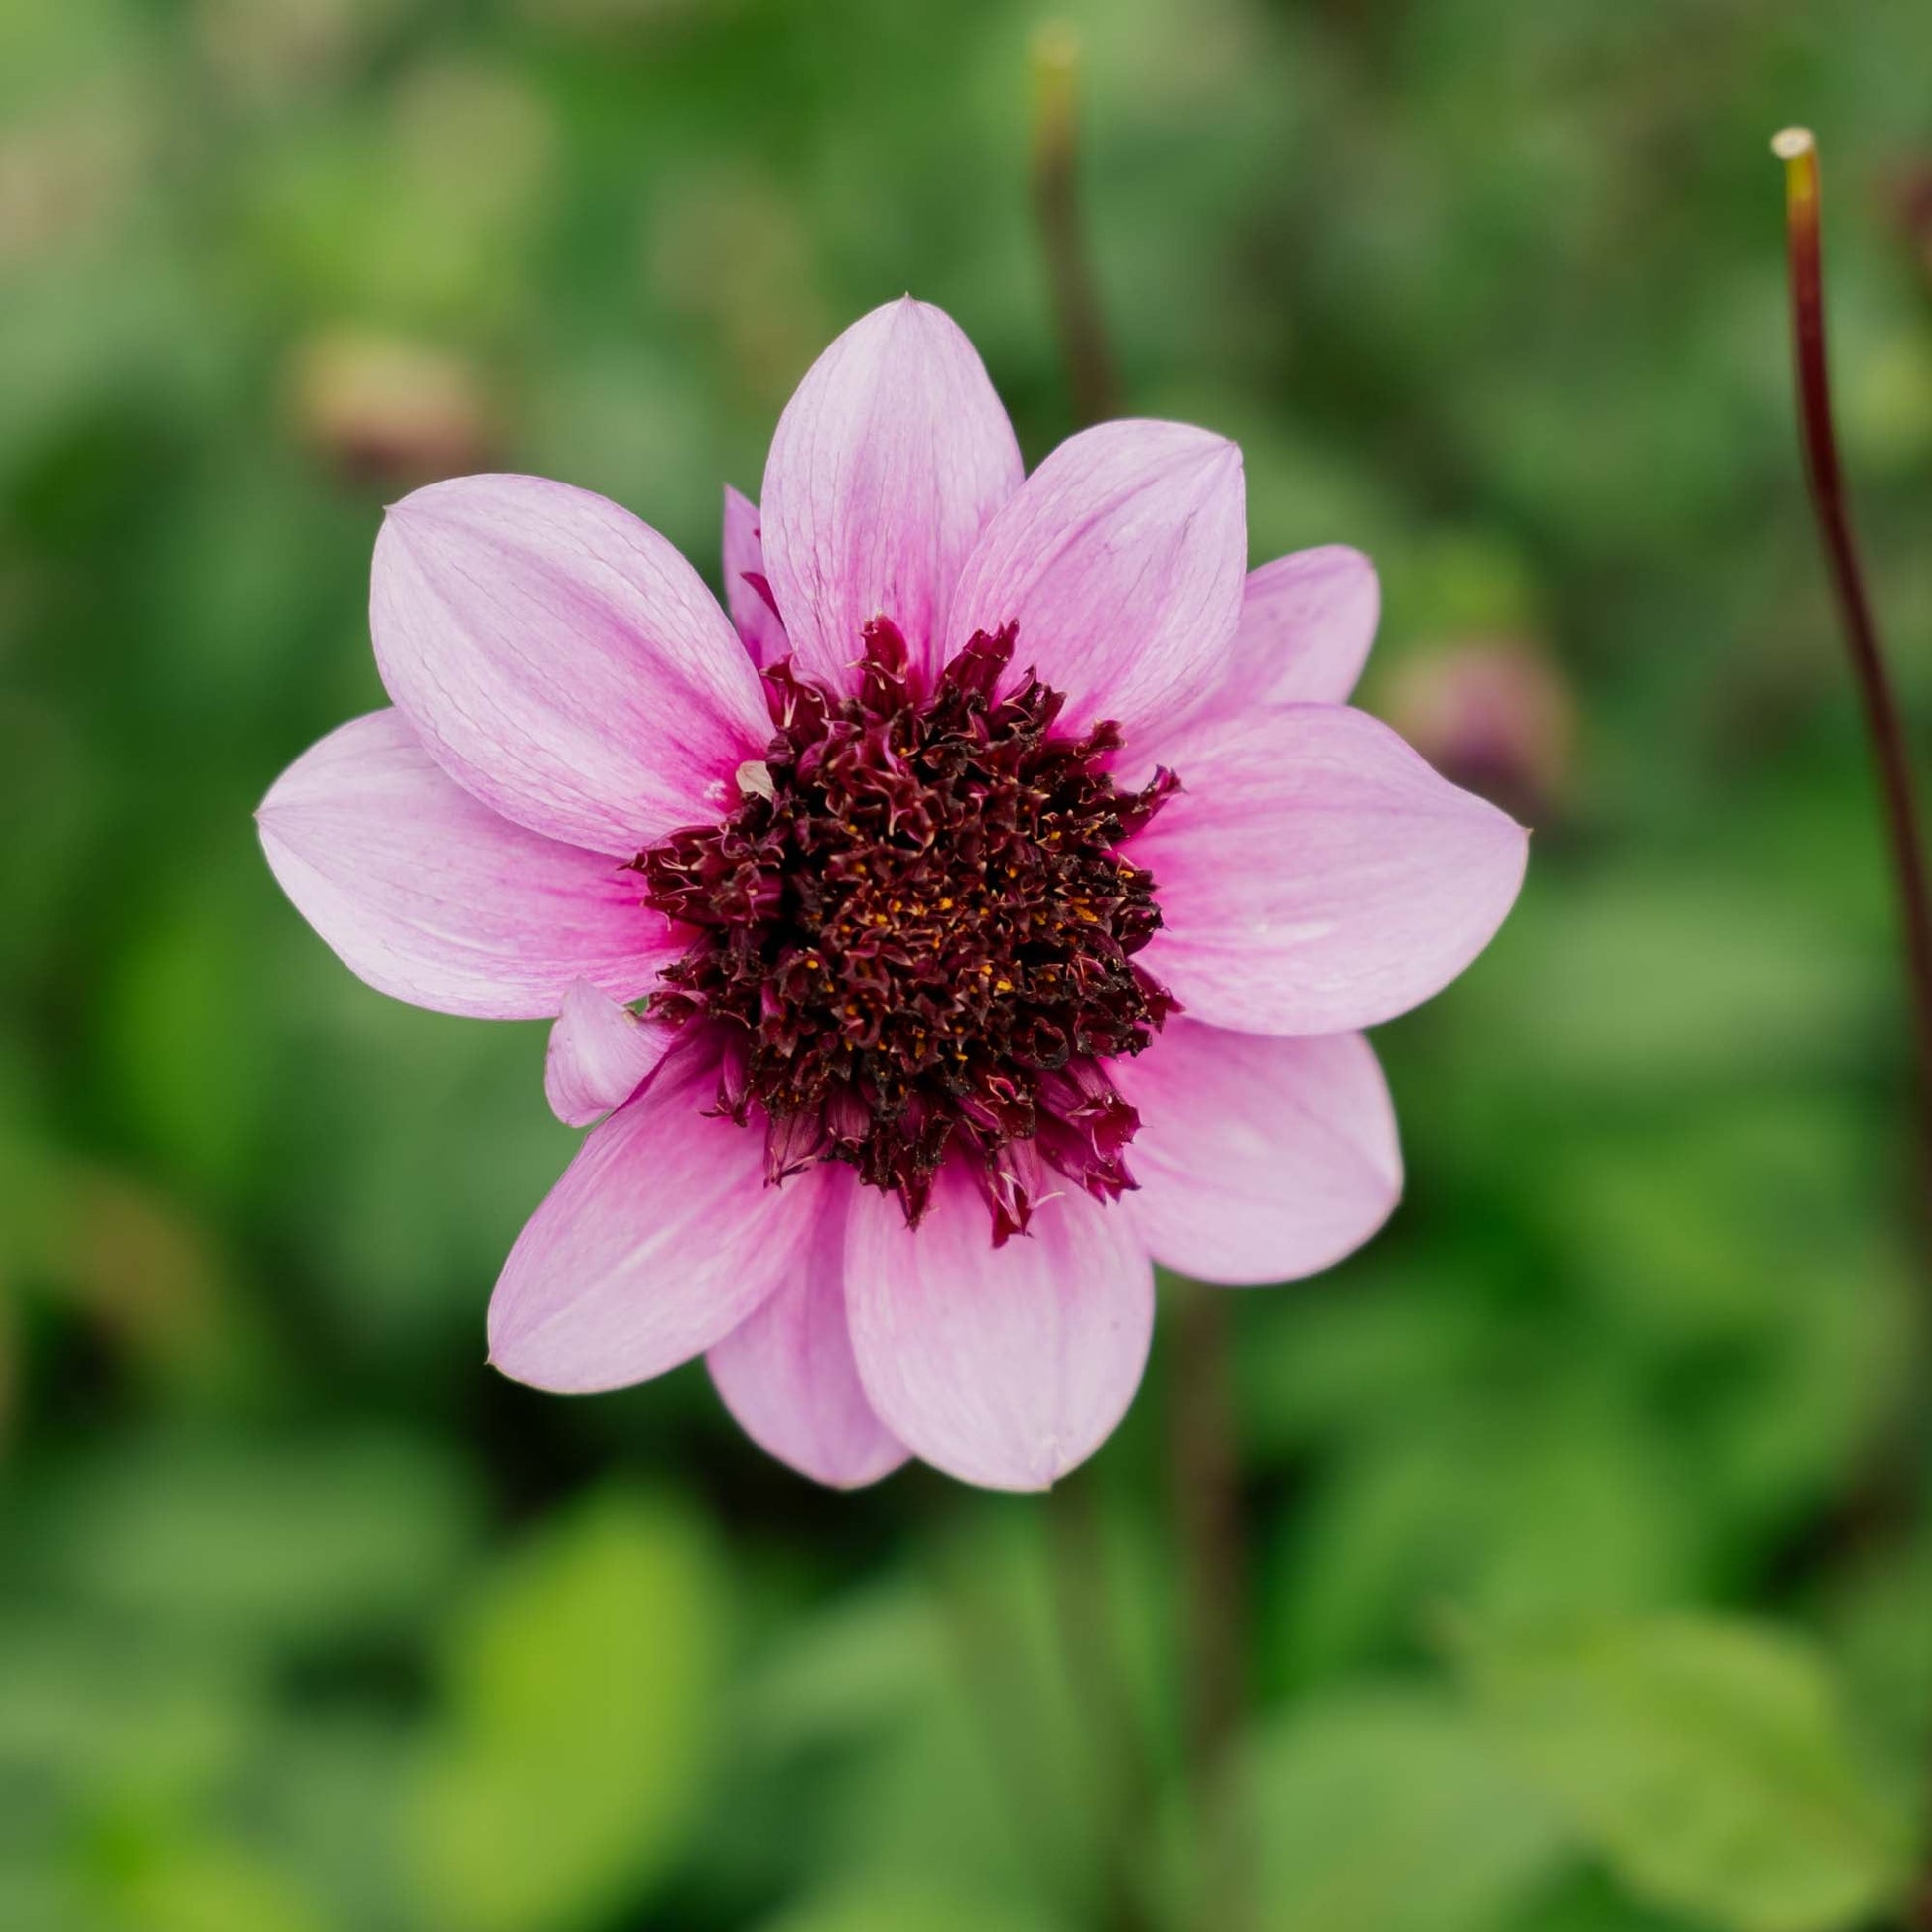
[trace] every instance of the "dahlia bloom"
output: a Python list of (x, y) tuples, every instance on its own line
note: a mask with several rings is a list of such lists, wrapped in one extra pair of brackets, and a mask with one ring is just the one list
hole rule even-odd
[(1527, 835), (1500, 811), (1440, 779), (1390, 729), (1344, 704), (1371, 643), (1379, 593), (1367, 560), (1343, 547), (1305, 551), (1247, 573), (1243, 465), (1233, 444), (1178, 423), (1118, 420), (1072, 437), (1031, 475), (975, 350), (945, 314), (907, 299), (863, 317), (820, 356), (778, 422), (758, 505), (726, 492), (726, 614), (670, 543), (608, 499), (532, 477), (474, 476), (425, 487), (391, 509), (375, 549), (370, 624), (391, 708), (344, 725), (293, 763), (258, 813), (267, 859), (293, 902), (353, 972), (392, 996), (489, 1019), (553, 1016), (545, 1089), (563, 1120), (597, 1126), (511, 1250), (488, 1311), (491, 1361), (545, 1390), (593, 1392), (651, 1378), (702, 1353), (729, 1409), (763, 1448), (824, 1483), (861, 1485), (915, 1455), (971, 1483), (1042, 1488), (1095, 1449), (1131, 1401), (1151, 1345), (1155, 1261), (1214, 1284), (1270, 1283), (1327, 1268), (1381, 1226), (1401, 1188), (1393, 1108), (1363, 1029), (1430, 997), (1482, 949), (1519, 890)]

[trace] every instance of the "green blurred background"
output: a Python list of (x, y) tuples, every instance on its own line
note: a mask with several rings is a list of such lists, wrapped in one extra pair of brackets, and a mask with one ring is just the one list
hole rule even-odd
[[(720, 483), (756, 489), (773, 417), (812, 355), (856, 313), (909, 286), (969, 330), (1035, 459), (1072, 426), (1028, 203), (1028, 6), (1013, 0), (3, 0), (0, 64), (0, 1926), (11, 1932), (1052, 1932), (1198, 1925), (1199, 1842), (1180, 1797), (1166, 1327), (1146, 1391), (1087, 1478), (1092, 1520), (911, 1474), (834, 1498), (763, 1459), (725, 1419), (700, 1370), (594, 1401), (541, 1398), (484, 1370), (482, 1315), (499, 1259), (573, 1145), (541, 1102), (542, 1028), (465, 1023), (388, 1003), (341, 969), (272, 886), (248, 814), (279, 768), (332, 724), (380, 702), (363, 613), (380, 504), (432, 476), (490, 466), (554, 474), (621, 499), (716, 574)], [(1410, 1193), (1386, 1236), (1326, 1280), (1240, 1297), (1233, 1309), (1252, 1552), (1253, 1721), (1225, 1801), (1257, 1925), (1312, 1932), (1813, 1932), (1901, 1923), (1932, 1731), (1932, 1546), (1922, 1528), (1902, 1019), (1870, 781), (1803, 506), (1788, 398), (1776, 126), (1809, 119), (1823, 135), (1843, 426), (1901, 678), (1922, 729), (1932, 702), (1932, 15), (1920, 0), (1089, 0), (1083, 183), (1131, 409), (1206, 422), (1245, 446), (1255, 557), (1340, 539), (1377, 557), (1387, 620), (1364, 701), (1538, 826), (1529, 888), (1496, 947), (1448, 997), (1380, 1035), (1404, 1123)]]

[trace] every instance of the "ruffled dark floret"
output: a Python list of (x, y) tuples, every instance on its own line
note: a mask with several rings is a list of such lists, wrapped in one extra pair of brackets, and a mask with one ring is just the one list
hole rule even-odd
[(899, 631), (882, 619), (866, 628), (860, 694), (843, 698), (777, 664), (764, 671), (776, 731), (763, 759), (740, 770), (743, 805), (721, 825), (679, 831), (636, 857), (650, 905), (696, 930), (650, 1006), (666, 1021), (720, 1023), (726, 1032), (719, 1107), (744, 1123), (761, 1109), (773, 1183), (820, 1158), (848, 1161), (867, 1183), (894, 1191), (916, 1224), (941, 1162), (955, 1152), (973, 1164), (993, 1211), (996, 1242), (1025, 1228), (1032, 1206), (1063, 1176), (1104, 1199), (1134, 1185), (1122, 1158), (1139, 1119), (1110, 1083), (1104, 1062), (1141, 1051), (1177, 1003), (1134, 958), (1160, 924), (1153, 877), (1118, 854), (1176, 786), (1164, 770), (1140, 791), (1120, 791), (1105, 768), (1121, 738), (1107, 722), (1077, 740), (1052, 734), (1064, 698), (1029, 673), (1007, 697), (996, 693), (1014, 653), (1016, 627), (975, 635), (922, 700)]

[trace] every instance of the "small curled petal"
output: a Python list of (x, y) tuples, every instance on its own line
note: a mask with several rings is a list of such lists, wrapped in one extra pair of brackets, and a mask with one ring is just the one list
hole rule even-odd
[(584, 979), (569, 986), (547, 1043), (544, 1080), (546, 1097), (555, 1115), (568, 1126), (586, 1126), (627, 1101), (656, 1068), (675, 1036), (672, 1029), (645, 1020)]

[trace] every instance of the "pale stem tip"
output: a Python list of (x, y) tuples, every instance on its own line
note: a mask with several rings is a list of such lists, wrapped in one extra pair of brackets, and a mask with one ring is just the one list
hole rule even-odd
[(1069, 75), (1078, 66), (1082, 45), (1078, 30), (1065, 19), (1050, 19), (1040, 23), (1033, 32), (1030, 51), (1036, 70)]
[(1770, 146), (1775, 157), (1788, 163), (1797, 161), (1816, 151), (1816, 141), (1811, 129), (1795, 126), (1781, 130), (1773, 137)]
[(1030, 53), (1034, 94), (1034, 134), (1036, 158), (1044, 165), (1068, 165), (1075, 137), (1076, 95), (1082, 47), (1078, 32), (1069, 22), (1055, 19), (1042, 22), (1032, 35)]

